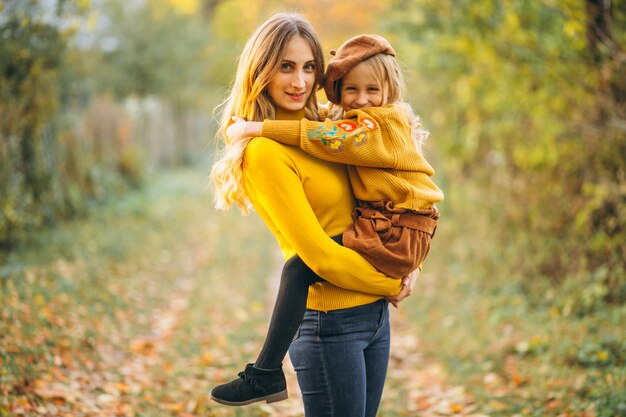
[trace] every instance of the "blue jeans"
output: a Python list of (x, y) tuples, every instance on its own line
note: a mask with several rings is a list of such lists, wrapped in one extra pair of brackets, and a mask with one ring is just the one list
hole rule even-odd
[(314, 310), (307, 309), (303, 321), (289, 350), (290, 357), (295, 369), (303, 398), (306, 417), (375, 417), (378, 409), (384, 385), (389, 358), (390, 334), (388, 303), (384, 298), (373, 303), (346, 309), (336, 310), (326, 313)]

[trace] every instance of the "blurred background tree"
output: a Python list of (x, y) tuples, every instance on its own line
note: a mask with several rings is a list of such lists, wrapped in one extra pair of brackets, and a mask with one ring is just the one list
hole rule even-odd
[(4, 247), (10, 247), (41, 226), (85, 212), (92, 205), (140, 184), (146, 173), (161, 166), (202, 161), (206, 162), (206, 155), (196, 149), (205, 150), (210, 136), (210, 108), (215, 101), (215, 85), (209, 72), (211, 31), (209, 21), (217, 1), (144, 1), (128, 2), (113, 0), (91, 3), (86, 0), (33, 1), (9, 0), (0, 3), (0, 241)]
[(581, 314), (626, 297), (626, 186), (625, 43), (626, 11), (622, 3), (596, 0), (537, 1), (505, 0), (395, 0), (384, 4), (370, 0), (353, 3), (325, 0), (316, 2), (261, 0), (253, 3), (230, 0), (101, 0), (28, 1), (8, 0), (1, 3), (0, 16), (0, 240), (6, 247), (42, 225), (85, 212), (88, 207), (142, 183), (145, 174), (161, 167), (209, 161), (213, 128), (210, 112), (224, 96), (245, 40), (261, 21), (276, 11), (292, 10), (304, 13), (318, 30), (327, 51), (354, 34), (378, 32), (390, 38), (405, 66), (411, 102), (433, 134), (429, 152), (448, 197), (442, 209), (452, 216), (489, 216), (489, 239), (497, 243), (497, 255), (530, 291), (560, 288), (547, 294), (566, 312)]
[[(398, 37), (402, 54), (414, 77), (410, 90), (419, 111), (436, 134), (434, 141), (440, 153), (436, 166), (445, 173), (448, 195), (452, 197), (448, 208), (470, 216), (489, 215), (491, 228), (488, 233), (499, 244), (501, 255), (514, 275), (519, 275), (527, 289), (543, 294), (546, 285), (561, 289), (548, 292), (546, 301), (559, 303), (566, 313), (585, 314), (609, 302), (626, 300), (626, 106), (626, 10), (621, 2), (599, 1), (411, 1), (399, 0), (392, 3), (384, 28)], [(454, 200), (454, 193), (469, 188), (478, 189), (473, 199)]]

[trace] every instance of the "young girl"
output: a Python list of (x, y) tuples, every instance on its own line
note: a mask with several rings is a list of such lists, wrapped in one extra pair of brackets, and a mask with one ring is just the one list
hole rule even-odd
[[(320, 159), (347, 164), (352, 187), (359, 204), (353, 215), (354, 221), (343, 234), (343, 245), (357, 251), (373, 265), (388, 276), (402, 278), (420, 266), (428, 252), (439, 215), (434, 204), (443, 200), (443, 194), (430, 178), (435, 173), (418, 149), (428, 133), (420, 129), (420, 123), (408, 104), (402, 101), (402, 76), (395, 59), (395, 52), (385, 39), (377, 35), (360, 35), (345, 42), (329, 62), (324, 81), (324, 89), (329, 100), (336, 105), (328, 111), (339, 119), (317, 122), (304, 119), (297, 121), (266, 120), (262, 122), (247, 122), (239, 119), (226, 130), (232, 144), (249, 137), (261, 136), (295, 146)], [(280, 281), (289, 283), (290, 292), (278, 296), (267, 339), (254, 366), (273, 368), (280, 367), (298, 324), (302, 321), (305, 305), (292, 300), (305, 300), (309, 285), (317, 279), (297, 256), (287, 262)], [(229, 397), (228, 405), (241, 405), (264, 399), (272, 393), (262, 386), (262, 381), (255, 381), (255, 390), (247, 390), (243, 398), (240, 379), (235, 381), (215, 388), (211, 396), (218, 401)]]

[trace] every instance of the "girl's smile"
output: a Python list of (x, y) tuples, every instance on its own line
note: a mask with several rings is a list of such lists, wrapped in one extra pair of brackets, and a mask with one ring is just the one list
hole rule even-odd
[(366, 62), (361, 62), (350, 70), (344, 77), (341, 89), (341, 95), (340, 104), (345, 111), (369, 107), (379, 107), (383, 105), (384, 101), (384, 90), (379, 79), (371, 66)]

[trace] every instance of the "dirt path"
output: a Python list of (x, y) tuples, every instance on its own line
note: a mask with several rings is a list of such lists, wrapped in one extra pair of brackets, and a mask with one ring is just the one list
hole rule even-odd
[[(286, 362), (290, 399), (276, 404), (257, 404), (240, 408), (224, 407), (207, 399), (212, 386), (232, 379), (242, 367), (256, 357), (264, 338), (283, 261), (276, 249), (276, 243), (257, 216), (242, 218), (238, 212), (216, 213), (210, 209), (210, 197), (198, 193), (203, 179), (194, 172), (172, 174), (144, 194), (94, 218), (61, 227), (43, 238), (42, 248), (16, 257), (21, 272), (5, 277), (0, 344), (0, 415), (20, 417), (43, 416), (213, 417), (246, 416), (302, 417), (303, 408), (293, 368)], [(401, 309), (392, 313), (392, 353), (389, 374), (379, 415), (383, 417), (406, 416), (477, 416), (472, 401), (462, 388), (449, 386), (443, 368), (420, 357), (420, 333)], [(51, 248), (49, 241), (62, 242), (62, 246)]]
[[(484, 417), (484, 415), (475, 413), (477, 407), (471, 397), (462, 386), (451, 386), (447, 380), (446, 372), (442, 366), (426, 359), (420, 353), (419, 329), (415, 327), (404, 313), (400, 306), (399, 310), (393, 311), (391, 316), (392, 336), (390, 365), (388, 377), (388, 385), (394, 387), (402, 387), (392, 392), (386, 392), (391, 398), (385, 399), (383, 404), (398, 400), (406, 406), (405, 415), (425, 417), (446, 416)], [(395, 399), (401, 391), (405, 393), (403, 397)], [(404, 302), (416, 302), (419, 300), (409, 299)]]

